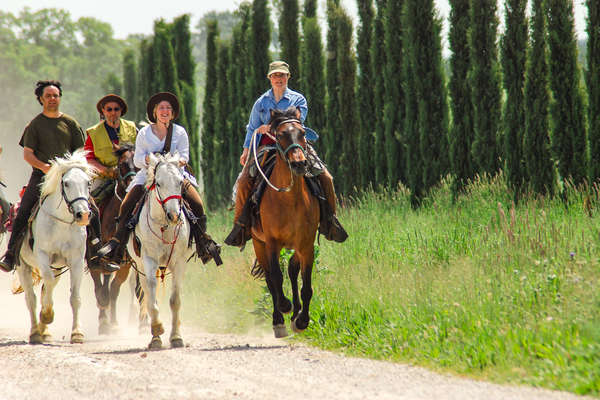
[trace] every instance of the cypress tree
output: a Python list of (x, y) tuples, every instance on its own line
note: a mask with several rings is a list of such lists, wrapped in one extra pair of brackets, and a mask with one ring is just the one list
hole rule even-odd
[(528, 0), (507, 0), (505, 4), (505, 22), (506, 30), (501, 42), (502, 60), (504, 75), (504, 85), (506, 92), (506, 102), (504, 108), (504, 151), (506, 162), (506, 174), (509, 185), (514, 189), (516, 194), (520, 192), (523, 182), (523, 152), (522, 145), (523, 141), (522, 130), (525, 123), (525, 103), (524, 95), (527, 42), (527, 19), (525, 13)]
[(252, 62), (251, 65), (252, 73), (250, 77), (250, 94), (255, 99), (269, 88), (269, 83), (265, 76), (268, 70), (268, 66), (270, 62), (269, 50), (271, 32), (270, 27), (270, 11), (268, 5), (268, 0), (253, 0), (252, 8), (251, 39), (250, 54)]
[(385, 138), (384, 109), (384, 101), (386, 97), (385, 88), (385, 78), (384, 73), (386, 62), (386, 57), (385, 50), (381, 44), (381, 40), (385, 35), (384, 27), (386, 4), (386, 0), (376, 0), (377, 10), (373, 28), (373, 38), (371, 50), (372, 71), (374, 78), (374, 104), (375, 126), (374, 144), (373, 153), (375, 173), (374, 177), (376, 185), (385, 185), (387, 177), (387, 167)]
[(317, 16), (317, 1), (315, 0), (305, 0), (304, 3), (304, 13), (303, 17), (306, 18), (313, 18)]
[(327, 22), (328, 26), (326, 50), (327, 57), (326, 64), (326, 83), (327, 91), (326, 110), (327, 121), (326, 130), (322, 136), (323, 144), (325, 148), (325, 159), (328, 160), (328, 168), (336, 177), (339, 163), (339, 145), (338, 141), (340, 133), (339, 125), (340, 123), (339, 85), (340, 87), (337, 57), (338, 23), (338, 14), (339, 0), (327, 0)]
[(154, 62), (154, 53), (151, 39), (143, 39), (140, 43), (140, 78), (139, 82), (140, 90), (140, 119), (144, 121), (147, 117), (145, 104), (156, 91), (154, 85), (156, 84)]
[(580, 77), (577, 62), (577, 50), (574, 29), (573, 4), (571, 0), (546, 0), (548, 24), (548, 44), (550, 55), (550, 85), (553, 97), (551, 105), (551, 112), (552, 128), (551, 139), (554, 156), (558, 162), (558, 168), (562, 179), (572, 178), (575, 184), (581, 183), (586, 177), (586, 142), (585, 119), (582, 95), (580, 88)]
[(288, 63), (292, 75), (292, 79), (296, 82), (301, 82), (301, 73), (299, 57), (300, 47), (299, 22), (299, 9), (298, 0), (281, 0), (281, 12), (279, 22), (279, 30), (280, 58)]
[[(213, 167), (215, 170), (214, 177), (216, 198), (217, 204), (221, 204), (228, 196), (231, 188), (229, 180), (228, 167), (230, 167), (230, 152), (231, 142), (228, 134), (231, 130), (230, 126), (229, 115), (231, 111), (228, 79), (218, 79), (216, 87), (215, 106), (215, 134), (213, 142), (215, 159)], [(230, 60), (230, 41), (220, 41), (217, 50), (217, 55), (218, 59), (217, 63), (219, 71), (227, 71)]]
[(545, 37), (546, 33), (546, 20), (544, 12), (543, 0), (533, 0), (532, 11), (531, 41), (526, 66), (525, 101), (525, 134), (523, 144), (523, 155), (527, 174), (526, 180), (533, 191), (541, 194), (552, 193), (554, 184), (553, 171), (553, 165), (550, 153), (549, 124), (549, 109), (550, 95), (548, 87), (548, 76), (547, 53)]
[(174, 19), (173, 26), (173, 41), (175, 44), (174, 50), (177, 55), (177, 74), (179, 82), (181, 101), (185, 110), (190, 149), (190, 162), (195, 174), (198, 175), (200, 167), (200, 145), (198, 128), (199, 120), (196, 104), (195, 71), (196, 64), (192, 56), (191, 39), (189, 24), (190, 18), (188, 13)]
[(207, 25), (206, 52), (206, 65), (205, 94), (203, 102), (202, 129), (201, 141), (202, 143), (201, 153), (202, 159), (202, 169), (204, 184), (204, 191), (207, 199), (207, 203), (212, 206), (216, 203), (215, 196), (215, 187), (213, 169), (214, 162), (216, 158), (214, 152), (214, 141), (217, 134), (215, 130), (216, 115), (215, 111), (216, 95), (216, 85), (219, 78), (217, 74), (217, 42), (219, 34), (218, 25), (216, 20), (208, 20)]
[(301, 64), (301, 70), (303, 71), (302, 84), (302, 93), (306, 97), (309, 109), (305, 123), (320, 132), (326, 127), (325, 104), (326, 93), (323, 50), (321, 31), (317, 18), (314, 16), (303, 18), (303, 38)]
[(498, 66), (496, 40), (498, 22), (496, 15), (496, 0), (473, 0), (471, 6), (470, 57), (471, 62), (470, 81), (472, 86), (473, 122), (475, 135), (472, 147), (473, 156), (476, 163), (477, 171), (495, 175), (499, 168), (499, 147), (498, 140), (500, 129), (500, 113), (501, 107), (499, 70)]
[(360, 186), (365, 187), (374, 181), (375, 166), (373, 160), (373, 149), (375, 121), (375, 110), (373, 101), (374, 97), (374, 84), (375, 76), (373, 73), (373, 65), (371, 59), (371, 51), (373, 39), (373, 23), (374, 15), (373, 0), (358, 0), (358, 11), (361, 23), (358, 32), (357, 52), (359, 71), (357, 95), (357, 101), (358, 107), (357, 114), (359, 118), (358, 144), (357, 148), (359, 161), (359, 170)]
[(441, 50), (441, 23), (435, 16), (433, 0), (406, 0), (405, 4), (403, 25), (404, 31), (403, 41), (405, 62), (410, 68), (411, 75), (404, 75), (412, 77), (412, 88), (417, 108), (411, 108), (411, 114), (406, 113), (405, 117), (414, 121), (416, 125), (417, 140), (411, 141), (410, 152), (416, 152), (420, 158), (419, 165), (408, 170), (410, 175), (411, 191), (417, 197), (416, 201), (440, 180), (441, 176), (447, 172), (448, 149), (447, 136), (447, 102), (442, 69)]
[(349, 194), (353, 189), (359, 176), (359, 166), (356, 162), (356, 154), (358, 150), (356, 136), (357, 121), (355, 116), (356, 112), (355, 90), (356, 82), (356, 61), (353, 46), (353, 26), (351, 18), (342, 7), (338, 7), (339, 16), (337, 25), (338, 31), (338, 42), (337, 56), (340, 81), (339, 93), (340, 117), (339, 133), (336, 137), (339, 145), (336, 149), (341, 150), (339, 167), (342, 191)]
[(449, 60), (451, 72), (449, 83), (449, 91), (451, 99), (452, 117), (451, 132), (449, 137), (450, 143), (450, 153), (451, 169), (453, 177), (452, 191), (455, 199), (461, 193), (468, 181), (474, 177), (475, 173), (474, 162), (471, 151), (471, 146), (474, 136), (472, 114), (471, 89), (468, 75), (470, 64), (470, 53), (468, 41), (468, 35), (470, 24), (470, 0), (450, 0), (451, 9), (450, 16), (450, 25), (448, 37), (450, 49), (452, 53)]
[(137, 68), (134, 51), (132, 49), (128, 49), (124, 52), (123, 59), (123, 73), (124, 81), (123, 94), (128, 105), (128, 111), (127, 118), (129, 118), (136, 122), (138, 121), (139, 110), (138, 109), (138, 91)]
[(587, 32), (588, 36), (587, 47), (587, 71), (586, 75), (589, 107), (588, 112), (589, 123), (590, 161), (590, 182), (597, 182), (600, 178), (600, 28), (600, 1), (596, 0), (586, 0), (588, 12), (587, 23)]
[(387, 167), (387, 183), (391, 188), (395, 188), (399, 181), (406, 181), (403, 166), (407, 165), (401, 142), (404, 138), (401, 132), (401, 128), (404, 122), (405, 108), (405, 94), (402, 86), (403, 44), (402, 31), (403, 27), (402, 10), (404, 0), (397, 1), (388, 1), (384, 24), (385, 36), (384, 46), (386, 55), (386, 65), (384, 73), (385, 79), (385, 100), (384, 111), (385, 143)]

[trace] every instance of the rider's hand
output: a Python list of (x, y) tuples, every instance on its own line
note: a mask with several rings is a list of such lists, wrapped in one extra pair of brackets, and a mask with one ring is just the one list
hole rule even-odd
[(249, 150), (248, 148), (244, 148), (243, 151), (243, 152), (240, 157), (240, 163), (243, 167), (246, 163), (248, 158)]
[(260, 134), (266, 134), (270, 132), (270, 126), (266, 124), (265, 125), (261, 125), (258, 129), (257, 127), (257, 132)]

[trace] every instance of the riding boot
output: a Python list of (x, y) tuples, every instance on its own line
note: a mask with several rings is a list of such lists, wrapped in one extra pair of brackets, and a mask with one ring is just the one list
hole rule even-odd
[(118, 264), (121, 262), (130, 233), (132, 229), (128, 227), (129, 218), (137, 204), (143, 196), (145, 192), (143, 185), (136, 185), (126, 195), (121, 205), (118, 218), (118, 225), (115, 233), (108, 243), (97, 252), (97, 257), (101, 257), (108, 256), (108, 260), (111, 268), (118, 267)]
[(192, 213), (199, 219), (191, 223), (192, 234), (193, 234), (196, 245), (196, 252), (204, 264), (214, 258), (216, 265), (221, 265), (222, 263), (220, 256), (220, 247), (206, 232), (207, 228), (206, 224), (207, 220), (201, 198), (192, 184), (188, 182), (186, 182), (182, 191), (183, 197), (191, 209)]
[(328, 201), (321, 204), (321, 214), (319, 231), (326, 239), (342, 243), (347, 239), (348, 235), (336, 216), (336, 196), (333, 184), (333, 179), (329, 172), (325, 169), (318, 177), (322, 189), (327, 200)]
[(103, 262), (98, 258), (96, 254), (100, 246), (101, 230), (99, 210), (92, 197), (90, 200), (90, 206), (91, 212), (90, 223), (86, 226), (87, 234), (86, 258), (88, 269), (93, 270), (101, 270), (106, 273), (111, 273), (116, 271), (120, 268), (115, 269), (113, 264)]
[(225, 244), (232, 246), (243, 247), (247, 241), (251, 238), (251, 217), (250, 213), (251, 209), (251, 204), (249, 200), (249, 196), (253, 185), (253, 180), (250, 175), (248, 167), (245, 166), (237, 181), (237, 186), (234, 221), (234, 226), (232, 230), (225, 240)]
[(9, 272), (13, 270), (16, 262), (16, 258), (20, 251), (21, 246), (25, 235), (27, 226), (25, 225), (17, 224), (17, 218), (13, 223), (12, 231), (7, 248), (5, 253), (0, 261), (0, 269), (6, 272)]

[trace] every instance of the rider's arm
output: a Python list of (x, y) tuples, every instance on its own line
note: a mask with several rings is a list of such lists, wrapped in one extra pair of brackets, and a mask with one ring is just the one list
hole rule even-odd
[(179, 126), (176, 126), (173, 128), (177, 130), (175, 150), (178, 152), (180, 157), (187, 163), (189, 160), (189, 139), (187, 133), (184, 128)]
[(299, 109), (300, 109), (301, 117), (300, 115), (300, 119), (304, 124), (304, 122), (306, 118), (308, 109), (307, 102), (304, 96), (299, 96), (294, 103), (295, 106)]
[(93, 143), (89, 134), (84, 145), (84, 149), (87, 153), (86, 154), (86, 159), (89, 164), (96, 168), (99, 174), (103, 174), (106, 173), (107, 168), (99, 162), (95, 155), (95, 151), (94, 148)]
[[(145, 134), (147, 132), (145, 127), (138, 134), (136, 138), (134, 157), (134, 164), (137, 168), (142, 169), (147, 169), (148, 165), (146, 158), (151, 152), (147, 150)], [(151, 129), (150, 127), (146, 129)]]
[(255, 130), (265, 123), (261, 119), (260, 112), (261, 104), (261, 98), (259, 98), (253, 106), (246, 129), (246, 135), (243, 147), (249, 149), (252, 136)]
[(33, 167), (38, 169), (45, 173), (47, 173), (50, 168), (50, 164), (46, 163), (43, 162), (36, 157), (32, 148), (26, 147), (24, 147), (24, 160), (28, 163)]

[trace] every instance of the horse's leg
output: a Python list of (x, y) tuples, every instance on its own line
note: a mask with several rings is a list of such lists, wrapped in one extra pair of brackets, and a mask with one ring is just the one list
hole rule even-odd
[(293, 300), (293, 313), (291, 319), (292, 321), (296, 319), (301, 308), (301, 304), (299, 296), (298, 287), (298, 277), (300, 269), (300, 263), (295, 252), (289, 261), (288, 274), (291, 284)]
[(179, 313), (181, 305), (181, 299), (180, 295), (182, 288), (183, 277), (185, 270), (185, 263), (179, 262), (171, 268), (173, 276), (172, 285), (172, 291), (170, 299), (170, 305), (172, 313), (172, 325), (170, 339), (171, 346), (175, 348), (183, 347), (183, 341), (181, 335), (180, 328), (181, 322)]
[(43, 280), (43, 284), (41, 290), (41, 304), (39, 329), (44, 341), (49, 341), (51, 337), (46, 326), (53, 322), (54, 318), (53, 301), (53, 291), (58, 281), (50, 267), (50, 261), (48, 256), (45, 252), (37, 251), (36, 256), (38, 262), (39, 270)]
[(157, 282), (156, 277), (156, 273), (158, 266), (156, 261), (146, 255), (143, 255), (143, 261), (145, 277), (142, 281), (142, 284), (146, 299), (146, 306), (151, 322), (151, 327), (152, 339), (149, 345), (149, 349), (158, 349), (162, 347), (162, 342), (159, 336), (164, 333), (164, 328), (159, 318), (159, 312), (156, 295)]
[(310, 320), (309, 311), (310, 302), (313, 294), (312, 285), (312, 271), (314, 259), (314, 248), (311, 247), (311, 249), (299, 255), (299, 260), (301, 265), (302, 283), (301, 295), (302, 303), (302, 308), (300, 313), (296, 319), (292, 321), (292, 329), (296, 332), (301, 332), (307, 328)]
[(113, 329), (116, 329), (118, 325), (117, 318), (117, 299), (119, 295), (121, 286), (127, 278), (129, 273), (130, 267), (122, 265), (120, 269), (116, 272), (110, 286), (110, 322)]
[(84, 335), (81, 329), (79, 319), (79, 312), (81, 305), (80, 290), (83, 273), (83, 253), (80, 258), (78, 257), (71, 261), (70, 265), (71, 265), (70, 273), (71, 283), (70, 281), (71, 287), (70, 302), (72, 310), (73, 320), (71, 338), (71, 343), (83, 343)]
[(109, 275), (105, 276), (96, 270), (90, 270), (90, 274), (93, 280), (94, 284), (94, 289), (95, 295), (97, 302), (97, 306), (99, 310), (99, 324), (98, 333), (101, 335), (105, 335), (109, 333), (109, 326), (108, 322), (107, 309), (109, 304), (108, 299), (108, 290), (107, 288)]
[(33, 269), (21, 259), (21, 265), (16, 269), (19, 275), (19, 279), (24, 291), (26, 302), (30, 315), (31, 327), (29, 341), (32, 344), (41, 344), (43, 341), (39, 327), (36, 312), (36, 305), (37, 299), (33, 287), (33, 282), (31, 274)]

